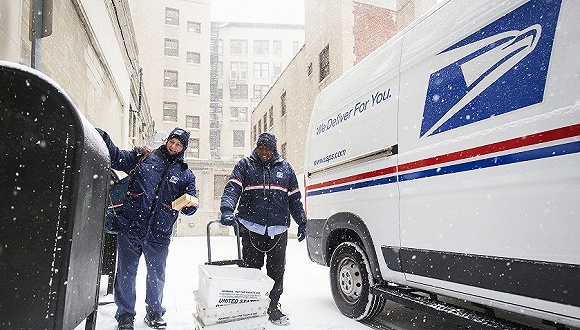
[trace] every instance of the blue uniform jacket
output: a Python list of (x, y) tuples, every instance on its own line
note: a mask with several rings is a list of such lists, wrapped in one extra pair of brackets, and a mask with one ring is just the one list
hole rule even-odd
[(295, 173), (291, 165), (276, 153), (274, 157), (268, 164), (263, 164), (258, 160), (255, 149), (251, 156), (241, 159), (235, 166), (231, 176), (225, 187), (221, 202), (221, 214), (232, 214), (237, 207), (237, 216), (245, 220), (265, 226), (290, 226), (290, 214), (298, 224), (306, 222), (305, 212), (301, 200), (301, 195)]
[[(131, 235), (147, 241), (162, 244), (170, 244), (173, 226), (177, 218), (179, 211), (172, 209), (171, 205), (173, 201), (185, 193), (195, 196), (196, 188), (195, 177), (184, 161), (183, 151), (173, 159), (161, 150), (165, 145), (161, 146), (153, 151), (144, 161), (137, 165), (141, 155), (135, 150), (128, 151), (117, 148), (106, 132), (97, 129), (103, 138), (109, 151), (112, 168), (129, 173), (134, 169), (132, 178), (130, 182), (126, 200), (122, 208), (119, 224), (122, 230)], [(191, 215), (197, 211), (197, 207), (188, 207), (181, 210), (182, 214)]]

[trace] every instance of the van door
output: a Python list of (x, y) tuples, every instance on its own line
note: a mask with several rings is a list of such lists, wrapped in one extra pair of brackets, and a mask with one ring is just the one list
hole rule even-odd
[[(380, 268), (383, 275), (394, 270), (387, 268), (381, 251), (383, 246), (399, 246), (398, 194), (396, 168), (397, 128), (399, 81), (398, 72), (402, 43), (401, 37), (391, 40), (378, 51), (366, 58), (319, 94), (313, 112), (309, 131), (306, 168), (308, 174), (306, 192), (309, 223), (313, 225), (319, 221), (321, 230), (309, 231), (309, 252), (322, 247), (321, 256), (325, 253), (325, 243), (330, 231), (343, 228), (354, 231), (363, 240), (364, 248), (369, 256), (372, 270), (377, 273)], [(399, 272), (393, 276), (402, 276)]]

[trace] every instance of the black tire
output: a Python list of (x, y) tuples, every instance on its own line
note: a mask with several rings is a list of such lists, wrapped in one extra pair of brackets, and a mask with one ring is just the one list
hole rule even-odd
[(340, 311), (347, 317), (357, 320), (362, 320), (374, 317), (383, 310), (386, 301), (383, 297), (370, 294), (370, 287), (374, 284), (374, 280), (370, 271), (370, 266), (365, 251), (361, 248), (359, 244), (351, 242), (344, 242), (339, 245), (332, 254), (330, 265), (330, 277), (331, 289), (334, 301)]

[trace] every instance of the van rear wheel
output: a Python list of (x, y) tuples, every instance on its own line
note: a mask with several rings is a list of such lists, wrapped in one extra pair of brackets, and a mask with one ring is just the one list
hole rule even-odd
[(330, 266), (330, 277), (331, 289), (334, 301), (338, 308), (344, 315), (357, 320), (361, 320), (373, 317), (382, 311), (385, 304), (385, 298), (370, 294), (370, 287), (374, 284), (374, 280), (370, 271), (370, 266), (366, 254), (359, 244), (351, 242), (344, 242), (337, 247), (331, 257)]

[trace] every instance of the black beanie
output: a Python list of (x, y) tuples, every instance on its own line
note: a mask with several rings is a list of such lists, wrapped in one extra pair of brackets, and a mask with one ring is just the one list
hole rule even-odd
[(184, 148), (184, 150), (187, 149), (188, 144), (190, 135), (190, 133), (178, 127), (177, 127), (172, 130), (170, 134), (168, 135), (167, 140), (169, 140), (173, 138), (177, 138), (180, 141)]
[(257, 146), (264, 146), (274, 151), (275, 151), (277, 146), (277, 142), (276, 138), (273, 134), (268, 132), (263, 132), (265, 133), (260, 134), (257, 141)]

